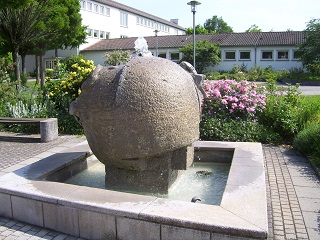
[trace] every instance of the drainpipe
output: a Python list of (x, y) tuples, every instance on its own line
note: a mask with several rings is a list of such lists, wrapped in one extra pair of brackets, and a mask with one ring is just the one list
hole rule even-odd
[(262, 39), (261, 34), (260, 32), (259, 37), (256, 41), (254, 47), (254, 65), (256, 68), (257, 60), (257, 45), (259, 40)]

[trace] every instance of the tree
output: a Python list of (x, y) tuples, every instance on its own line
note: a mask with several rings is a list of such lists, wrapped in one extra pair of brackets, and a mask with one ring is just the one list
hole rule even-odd
[(297, 50), (297, 55), (300, 59), (304, 67), (306, 67), (309, 71), (313, 72), (317, 68), (320, 74), (319, 68), (320, 70), (320, 19), (313, 19), (308, 22), (306, 29), (304, 30), (304, 34), (306, 39), (305, 42), (300, 45), (298, 51)]
[(250, 26), (251, 27), (244, 32), (262, 32), (262, 30), (255, 24), (254, 24)]
[(34, 43), (33, 53), (39, 57), (39, 62), (41, 82), (41, 87), (44, 88), (45, 75), (44, 77), (45, 70), (43, 64), (43, 57), (46, 51), (50, 50), (65, 49), (69, 47), (74, 48), (85, 42), (86, 36), (86, 27), (81, 24), (82, 20), (80, 12), (80, 4), (78, 0), (51, 0), (51, 11), (47, 19), (43, 20), (45, 21), (43, 32), (44, 31), (50, 34), (46, 37), (38, 38)]
[[(196, 25), (195, 29), (195, 33), (198, 34), (207, 34), (209, 33), (207, 29), (205, 29), (202, 25), (198, 24), (199, 25)], [(186, 29), (185, 33), (188, 34), (193, 34), (193, 29), (194, 28), (190, 27)]]
[(26, 0), (20, 1), (22, 0), (0, 0), (0, 9), (11, 8), (18, 9), (16, 8), (21, 8), (27, 5), (32, 1), (34, 0)]
[(109, 65), (116, 66), (121, 64), (124, 63), (128, 62), (130, 59), (130, 52), (129, 50), (125, 51), (121, 50), (110, 51), (112, 52), (106, 52), (104, 56), (105, 59), (106, 57), (106, 61), (104, 63), (105, 65)]
[(20, 8), (7, 7), (0, 10), (0, 36), (8, 47), (10, 48), (13, 54), (13, 58), (15, 65), (15, 72), (16, 80), (20, 83), (20, 76), (19, 51), (20, 47), (35, 39), (46, 35), (46, 33), (41, 31), (41, 22), (45, 17), (48, 14), (47, 7), (48, 0), (45, 0), (37, 2), (33, 1), (28, 4), (24, 5)]
[(216, 15), (211, 18), (212, 19), (207, 19), (204, 24), (204, 28), (210, 33), (232, 33), (233, 31), (233, 29), (229, 26), (228, 25), (222, 18), (223, 17), (218, 18)]
[[(34, 54), (42, 57), (46, 51), (59, 48), (76, 47), (85, 41), (86, 33), (86, 27), (81, 25), (80, 4), (78, 0), (28, 0), (28, 3), (18, 8), (14, 8), (15, 5), (10, 5), (0, 10), (0, 36), (12, 51), (15, 64), (15, 72), (16, 78), (20, 83), (20, 74), (19, 51), (23, 58), (27, 54)], [(41, 79), (42, 87), (44, 87), (44, 67), (41, 68), (42, 61), (40, 58), (40, 66), (42, 75)], [(18, 0), (14, 0), (12, 3), (19, 2)]]
[[(218, 64), (221, 60), (219, 56), (219, 48), (217, 45), (210, 43), (206, 40), (202, 40), (204, 41), (197, 41), (196, 44), (196, 64), (195, 68), (198, 73), (202, 73), (205, 68), (209, 66), (214, 66)], [(183, 54), (183, 57), (181, 61), (186, 61), (190, 63), (193, 62), (193, 43), (191, 43), (179, 49)]]

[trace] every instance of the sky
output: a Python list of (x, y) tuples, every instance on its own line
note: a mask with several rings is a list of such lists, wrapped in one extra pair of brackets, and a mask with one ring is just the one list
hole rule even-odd
[[(206, 20), (211, 18), (215, 15), (222, 18), (235, 32), (245, 32), (251, 25), (256, 24), (263, 32), (276, 31), (286, 31), (289, 29), (295, 31), (301, 31), (305, 29), (307, 24), (312, 18), (320, 19), (320, 0), (269, 0), (267, 1), (255, 0), (198, 0), (202, 4), (197, 6), (197, 11), (195, 17), (195, 24), (203, 25)], [(167, 20), (174, 19), (179, 19), (179, 25), (186, 28), (193, 26), (193, 20), (191, 8), (187, 3), (191, 0), (115, 0), (115, 1), (151, 14)]]

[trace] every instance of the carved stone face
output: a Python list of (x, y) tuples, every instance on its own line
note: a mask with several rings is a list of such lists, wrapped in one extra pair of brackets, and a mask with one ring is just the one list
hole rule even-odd
[(132, 59), (125, 65), (114, 67), (104, 67), (98, 66), (91, 76), (82, 86), (82, 92), (77, 101), (72, 102), (70, 109), (70, 114), (74, 115), (82, 125), (89, 144), (93, 152), (100, 161), (106, 165), (117, 166), (120, 160), (154, 157), (189, 145), (198, 139), (199, 134), (200, 108), (198, 90), (191, 75), (177, 64), (169, 60), (155, 57), (137, 57)]

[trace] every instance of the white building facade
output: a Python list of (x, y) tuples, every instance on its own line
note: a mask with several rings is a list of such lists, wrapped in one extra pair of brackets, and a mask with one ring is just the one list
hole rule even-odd
[[(243, 65), (248, 70), (256, 66), (260, 66), (264, 68), (271, 66), (273, 70), (280, 70), (284, 69), (289, 70), (293, 68), (301, 68), (302, 64), (297, 57), (296, 54), (299, 45), (305, 41), (303, 32), (263, 32), (259, 33), (238, 33), (218, 34), (196, 35), (196, 41), (206, 40), (219, 46), (221, 62), (217, 65), (208, 67), (205, 71), (218, 70), (227, 71), (231, 69), (236, 65), (240, 66)], [(158, 36), (160, 37), (151, 36), (145, 38), (149, 46), (149, 50), (155, 55), (158, 50), (158, 56), (169, 59), (175, 62), (179, 62), (184, 55), (178, 49), (192, 43), (192, 35), (174, 35), (172, 36)], [(136, 38), (123, 39), (119, 38), (117, 39), (108, 39), (102, 40), (81, 51), (81, 54), (85, 55), (88, 59), (94, 60), (95, 64), (104, 65), (105, 58), (103, 58), (106, 51), (111, 51), (119, 49), (134, 51), (134, 42)]]
[[(77, 54), (82, 50), (103, 39), (122, 38), (145, 36), (155, 36), (156, 33), (158, 36), (171, 35), (185, 35), (185, 28), (178, 25), (176, 20), (170, 21), (161, 18), (111, 0), (80, 0), (80, 13), (82, 17), (82, 25), (87, 26), (87, 34), (86, 43), (80, 45), (78, 49), (58, 50), (58, 58), (63, 58)], [(54, 66), (56, 58), (54, 50), (46, 52), (44, 59), (46, 68), (51, 68)], [(27, 72), (32, 72), (35, 68), (35, 56), (27, 56), (26, 63)]]

